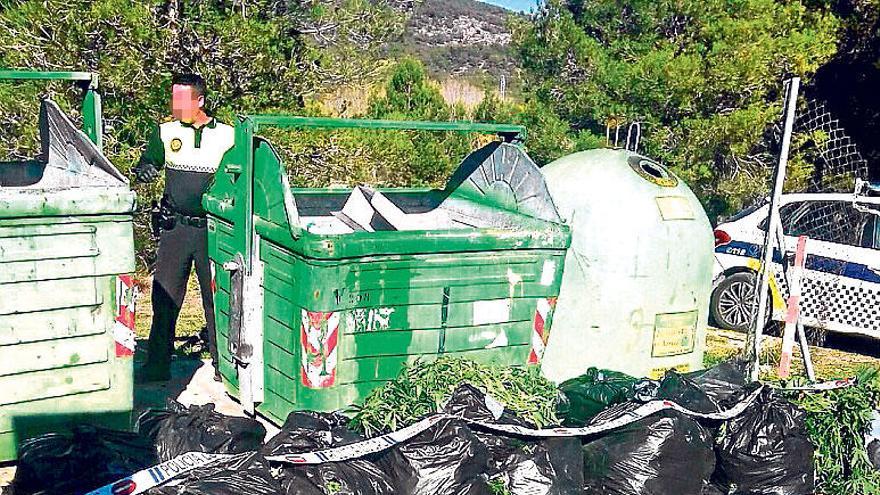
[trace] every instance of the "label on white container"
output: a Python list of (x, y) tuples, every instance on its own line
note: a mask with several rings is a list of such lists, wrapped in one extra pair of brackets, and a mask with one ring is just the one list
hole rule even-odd
[(677, 220), (691, 220), (695, 219), (694, 211), (686, 197), (677, 196), (668, 196), (666, 197), (659, 197), (655, 198), (660, 214), (664, 221)]
[(697, 311), (662, 314), (656, 315), (652, 350), (652, 357), (665, 357), (691, 353), (695, 347), (695, 343), (697, 320)]

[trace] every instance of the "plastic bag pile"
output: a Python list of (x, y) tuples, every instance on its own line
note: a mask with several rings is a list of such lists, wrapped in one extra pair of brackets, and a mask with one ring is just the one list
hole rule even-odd
[[(267, 461), (268, 456), (309, 452), (360, 442), (365, 437), (347, 427), (349, 419), (337, 413), (292, 412), (278, 434), (264, 442), (266, 431), (256, 420), (220, 415), (210, 405), (185, 408), (172, 402), (166, 410), (145, 412), (133, 433), (81, 426), (69, 433), (45, 435), (23, 443), (19, 463), (10, 495), (79, 495), (186, 452), (247, 454), (195, 469), (147, 492), (164, 495), (393, 495), (563, 495), (567, 494), (662, 495), (746, 494), (805, 495), (814, 493), (813, 452), (804, 423), (804, 412), (767, 388), (744, 413), (728, 421), (699, 421), (670, 409), (603, 434), (590, 437), (533, 438), (502, 434), (463, 420), (531, 426), (472, 386), (464, 384), (456, 390), (442, 411), (458, 418), (442, 419), (408, 441), (391, 446), (382, 452), (342, 462), (307, 465), (284, 464)], [(669, 372), (662, 381), (641, 380), (618, 373), (595, 370), (561, 384), (559, 413), (567, 427), (597, 424), (625, 415), (648, 400), (667, 399), (694, 411), (709, 413), (727, 409), (756, 389), (742, 381), (742, 372), (730, 363), (687, 375)]]

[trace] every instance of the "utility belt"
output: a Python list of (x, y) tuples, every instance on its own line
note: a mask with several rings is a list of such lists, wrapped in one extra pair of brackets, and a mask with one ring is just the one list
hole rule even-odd
[(177, 221), (184, 225), (200, 228), (206, 227), (207, 223), (206, 217), (196, 216), (189, 216), (178, 213), (175, 213), (175, 217)]
[(193, 216), (185, 215), (174, 210), (167, 197), (163, 197), (159, 202), (153, 201), (151, 208), (151, 228), (153, 236), (158, 238), (162, 231), (172, 230), (177, 223), (198, 228), (204, 228), (207, 224), (207, 218), (200, 216)]

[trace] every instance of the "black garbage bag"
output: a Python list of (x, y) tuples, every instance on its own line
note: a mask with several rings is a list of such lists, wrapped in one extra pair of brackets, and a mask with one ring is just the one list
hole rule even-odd
[[(676, 411), (666, 410), (612, 431), (599, 438), (586, 440), (583, 447), (584, 463), (584, 493), (588, 495), (608, 494), (621, 495), (657, 495), (700, 494), (709, 481), (715, 467), (715, 457), (712, 447), (712, 439), (709, 431), (692, 419)], [(618, 406), (596, 417), (592, 423), (598, 423), (631, 411), (640, 404), (632, 403)]]
[(876, 470), (880, 470), (880, 440), (875, 439), (870, 442), (867, 446), (868, 454), (869, 459), (871, 463)]
[(357, 459), (338, 463), (327, 463), (313, 466), (288, 468), (284, 470), (281, 479), (284, 494), (290, 495), (390, 495), (395, 493), (390, 481), (385, 474), (374, 463), (361, 459)]
[(707, 369), (688, 373), (684, 375), (705, 393), (709, 397), (717, 403), (721, 403), (741, 391), (747, 384), (745, 378), (748, 365), (745, 361), (738, 360), (724, 362)]
[[(502, 473), (509, 492), (515, 494), (520, 493), (540, 495), (560, 495), (580, 492), (583, 480), (581, 444), (578, 438), (552, 438), (544, 441), (504, 434), (491, 429), (469, 425), (475, 436), (489, 449), (489, 478)], [(456, 389), (443, 409), (447, 413), (473, 420), (499, 424), (512, 424), (531, 428), (535, 426), (518, 417), (501, 403), (469, 384), (463, 384)]]
[[(502, 404), (470, 384), (462, 384), (453, 393), (443, 408), (443, 412), (476, 421), (500, 424), (511, 424), (531, 428), (535, 426), (518, 417)], [(483, 429), (470, 424), (471, 431), (487, 448), (489, 452), (489, 470), (486, 474), (491, 477), (507, 469), (512, 461), (512, 456), (518, 452), (524, 446), (536, 444), (535, 440), (499, 434), (493, 430)]]
[(869, 427), (869, 431), (866, 437), (866, 448), (868, 452), (868, 457), (871, 464), (875, 469), (880, 470), (880, 411), (875, 411)]
[(80, 495), (110, 483), (158, 463), (154, 449), (148, 441), (137, 434), (87, 426), (77, 426), (69, 433), (53, 433), (26, 440), (20, 445), (18, 466), (8, 493), (16, 495), (42, 494), (47, 495)]
[(714, 413), (720, 410), (719, 404), (714, 400), (695, 382), (690, 379), (686, 376), (678, 373), (674, 370), (671, 370), (666, 373), (657, 390), (657, 399), (662, 399), (669, 400), (690, 410), (703, 413)]
[[(360, 458), (342, 462), (303, 466), (281, 465), (280, 480), (283, 492), (289, 495), (391, 495), (395, 493), (390, 479), (371, 460)], [(266, 456), (302, 453), (354, 443), (363, 440), (362, 436), (346, 427), (348, 420), (345, 416), (335, 413), (308, 412), (291, 412), (279, 433), (268, 441), (260, 451)]]
[(514, 494), (545, 495), (566, 495), (583, 493), (583, 458), (580, 439), (569, 437), (558, 437), (523, 446), (508, 459), (504, 476), (509, 493)]
[(705, 486), (701, 494), (699, 495), (727, 495), (727, 491), (721, 487), (715, 484), (710, 484)]
[(192, 470), (183, 479), (175, 479), (169, 484), (154, 488), (147, 495), (279, 495), (284, 493), (280, 483), (272, 476), (268, 462), (258, 453), (244, 453), (232, 459), (222, 461)]
[(718, 479), (735, 494), (764, 495), (804, 495), (813, 494), (815, 490), (814, 469), (814, 447), (810, 441), (805, 423), (806, 412), (767, 387), (743, 414), (726, 422), (723, 427), (717, 441)]
[(502, 403), (470, 384), (466, 383), (459, 386), (453, 393), (443, 408), (443, 412), (471, 420), (495, 423), (510, 424), (532, 427), (529, 423), (518, 417)]
[(559, 387), (562, 396), (557, 407), (557, 415), (562, 418), (564, 426), (577, 427), (584, 426), (595, 416), (610, 406), (628, 401), (635, 398), (642, 400), (649, 400), (655, 397), (658, 384), (654, 381), (645, 379), (640, 380), (625, 374), (613, 371), (590, 368), (583, 375), (564, 381)]
[(379, 463), (385, 472), (389, 473), (394, 481), (397, 495), (489, 495), (489, 491), (487, 473), (489, 469), (489, 453), (487, 448), (474, 434), (463, 421), (455, 419), (444, 419), (434, 424), (430, 428), (404, 443), (396, 446), (385, 452)]
[(137, 431), (152, 441), (162, 462), (187, 452), (195, 452), (233, 454), (254, 451), (260, 448), (266, 435), (265, 427), (254, 419), (224, 415), (214, 411), (214, 404), (185, 407), (173, 400), (169, 400), (167, 410), (148, 410), (141, 415), (137, 422)]

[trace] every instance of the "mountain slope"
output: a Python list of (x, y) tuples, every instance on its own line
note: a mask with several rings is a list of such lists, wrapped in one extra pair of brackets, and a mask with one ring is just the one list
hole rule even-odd
[(472, 0), (424, 0), (414, 12), (408, 23), (403, 39), (392, 47), (392, 51), (411, 54), (423, 61), (432, 77), (440, 79), (462, 76), (481, 76), (496, 79), (503, 74), (510, 78), (516, 70), (516, 62), (510, 45), (511, 35), (508, 25), (508, 19), (517, 14), (499, 7)]

